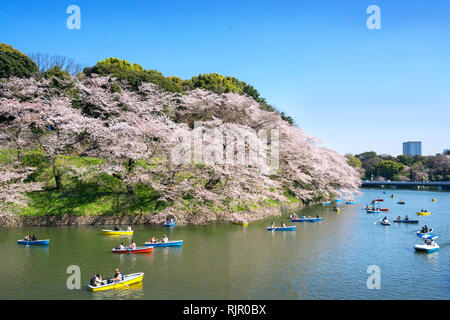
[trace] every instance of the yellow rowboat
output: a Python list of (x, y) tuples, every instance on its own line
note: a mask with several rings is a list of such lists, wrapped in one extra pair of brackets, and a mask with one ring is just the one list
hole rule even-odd
[(110, 283), (107, 283), (107, 279), (102, 281), (102, 285), (98, 286), (93, 286), (89, 284), (87, 286), (89, 290), (94, 292), (97, 291), (102, 291), (114, 289), (121, 289), (128, 288), (130, 284), (131, 285), (140, 282), (142, 282), (144, 274), (143, 272), (139, 272), (141, 273), (137, 273), (129, 274), (124, 276), (124, 280)]
[(419, 215), (429, 215), (432, 213), (430, 212), (416, 212), (418, 216)]
[(435, 202), (438, 200), (435, 198), (433, 198), (432, 201)]
[(340, 208), (336, 208), (334, 209), (332, 210), (339, 213), (340, 212)]
[(133, 235), (133, 231), (129, 231), (123, 230), (119, 231), (111, 230), (102, 230), (103, 235)]
[(248, 222), (238, 221), (233, 221), (233, 224), (241, 225), (246, 226), (248, 226)]

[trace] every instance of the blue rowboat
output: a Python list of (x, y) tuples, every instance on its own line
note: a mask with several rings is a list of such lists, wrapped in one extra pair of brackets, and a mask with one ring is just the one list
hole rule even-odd
[(367, 210), (367, 213), (370, 214), (381, 213), (381, 211), (378, 211), (374, 210), (376, 211), (371, 210)]
[(343, 200), (341, 199), (336, 199), (333, 201), (337, 202), (341, 202)]
[(29, 240), (30, 241), (24, 240), (17, 240), (17, 244), (27, 245), (49, 245), (49, 239), (44, 239), (46, 240), (33, 240), (35, 241)]
[(174, 222), (170, 223), (166, 223), (168, 222), (164, 223), (165, 228), (166, 227), (170, 227), (175, 226), (176, 222), (175, 220)]
[(380, 224), (386, 226), (390, 226), (391, 225), (389, 221), (380, 220)]
[(432, 235), (434, 231), (433, 229), (430, 229), (430, 231), (426, 233), (422, 233), (419, 229), (419, 231), (417, 231), (417, 236), (422, 237)]
[(320, 203), (322, 204), (320, 205), (331, 205), (331, 202), (329, 201), (327, 202)]
[(273, 228), (271, 227), (267, 227), (267, 230), (270, 231), (295, 231), (296, 227), (297, 226), (291, 226), (287, 227), (277, 227)]
[(418, 224), (419, 222), (419, 220), (400, 220), (396, 219), (394, 220), (393, 221), (393, 222), (400, 223), (407, 223)]
[(357, 204), (357, 202), (347, 201), (346, 200), (346, 204)]
[(295, 219), (291, 219), (292, 222), (311, 222), (322, 221), (322, 217), (318, 217), (320, 218), (310, 218), (312, 219), (305, 218)]
[(174, 241), (169, 241), (165, 243), (161, 242), (149, 243), (151, 242), (145, 242), (145, 246), (162, 247), (179, 246), (180, 246), (183, 244), (183, 240), (176, 240)]

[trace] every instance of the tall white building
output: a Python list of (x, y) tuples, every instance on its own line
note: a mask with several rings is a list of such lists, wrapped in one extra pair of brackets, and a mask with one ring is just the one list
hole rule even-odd
[(422, 143), (419, 141), (410, 141), (408, 142), (404, 142), (403, 145), (403, 155), (405, 156), (409, 156), (422, 155)]

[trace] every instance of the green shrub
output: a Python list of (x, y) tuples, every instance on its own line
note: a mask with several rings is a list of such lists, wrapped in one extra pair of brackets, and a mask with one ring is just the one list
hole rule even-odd
[(37, 73), (38, 69), (37, 64), (26, 55), (10, 46), (0, 42), (0, 78), (18, 77), (22, 78), (26, 78), (31, 76)]

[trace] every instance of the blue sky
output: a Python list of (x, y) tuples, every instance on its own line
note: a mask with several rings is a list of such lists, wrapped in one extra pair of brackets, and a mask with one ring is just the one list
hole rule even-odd
[[(253, 85), (269, 103), (292, 116), (298, 125), (321, 140), (323, 145), (343, 153), (359, 153), (370, 150), (395, 155), (401, 154), (403, 141), (422, 141), (424, 155), (437, 153), (450, 146), (450, 0), (432, 1), (421, 0), (395, 1), (324, 0), (286, 1), (245, 0), (233, 1), (157, 1), (153, 0), (19, 1), (0, 1), (0, 41), (10, 44), (25, 53), (41, 52), (69, 56), (87, 67), (109, 56), (122, 58), (148, 69), (157, 69), (165, 75), (175, 75), (185, 79), (201, 73), (215, 72), (236, 77)], [(381, 30), (370, 30), (366, 27), (367, 7), (374, 4), (381, 8)], [(68, 30), (66, 8), (73, 3), (81, 8), (81, 30)]]

